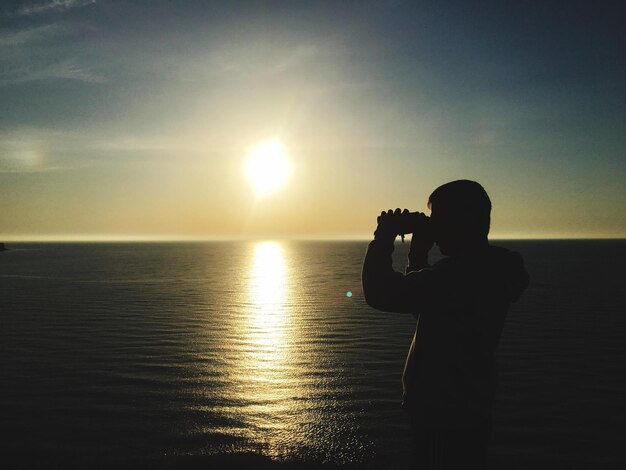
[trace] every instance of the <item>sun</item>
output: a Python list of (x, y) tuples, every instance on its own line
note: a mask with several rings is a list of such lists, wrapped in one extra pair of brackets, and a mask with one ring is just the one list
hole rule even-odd
[(246, 168), (247, 175), (255, 190), (258, 196), (263, 196), (276, 191), (285, 185), (291, 172), (291, 168), (283, 144), (277, 139), (267, 141), (263, 142), (252, 148), (249, 153)]

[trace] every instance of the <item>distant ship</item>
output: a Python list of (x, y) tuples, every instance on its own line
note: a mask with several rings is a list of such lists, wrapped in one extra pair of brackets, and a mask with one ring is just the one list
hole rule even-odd
[(0, 242), (0, 251), (6, 251), (6, 247), (5, 247), (4, 243)]

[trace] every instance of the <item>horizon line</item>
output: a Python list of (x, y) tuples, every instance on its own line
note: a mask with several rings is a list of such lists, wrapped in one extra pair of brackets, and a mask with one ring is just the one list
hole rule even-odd
[[(129, 235), (125, 236), (113, 235), (91, 236), (75, 236), (59, 235), (12, 237), (0, 238), (0, 243), (126, 243), (131, 243), (204, 242), (258, 241), (272, 240), (277, 241), (369, 241), (373, 240), (373, 236), (343, 235), (307, 236), (298, 235), (290, 236), (261, 235), (251, 236), (163, 236)], [(626, 236), (605, 236), (595, 235), (587, 236), (569, 235), (557, 235), (553, 236), (499, 236), (489, 237), (489, 241), (520, 241), (597, 240), (626, 240)], [(410, 236), (405, 241), (410, 242)]]

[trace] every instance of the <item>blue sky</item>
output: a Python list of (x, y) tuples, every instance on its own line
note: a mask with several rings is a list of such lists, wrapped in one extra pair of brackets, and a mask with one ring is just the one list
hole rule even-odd
[[(426, 198), (435, 187), (453, 179), (467, 178), (481, 181), (493, 199), (492, 231), (495, 237), (626, 237), (626, 187), (623, 8), (616, 2), (145, 2), (58, 0), (30, 2), (3, 2), (0, 12), (0, 107), (0, 237), (5, 239), (122, 237), (367, 236), (379, 210), (396, 206), (425, 211)], [(255, 198), (242, 170), (248, 148), (272, 137), (282, 141), (294, 167), (290, 183), (279, 193), (262, 201)]]

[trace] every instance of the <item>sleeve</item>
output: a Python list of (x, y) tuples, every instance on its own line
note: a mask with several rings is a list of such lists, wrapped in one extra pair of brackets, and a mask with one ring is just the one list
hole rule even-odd
[(376, 309), (390, 312), (420, 314), (424, 312), (432, 302), (435, 295), (436, 272), (428, 267), (418, 270), (407, 269), (406, 275), (393, 270), (392, 263), (393, 241), (375, 239), (369, 244), (364, 260), (362, 272), (362, 283), (365, 299), (368, 305)]

